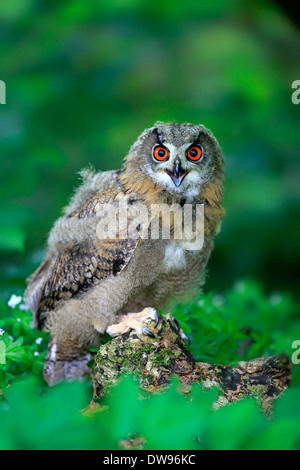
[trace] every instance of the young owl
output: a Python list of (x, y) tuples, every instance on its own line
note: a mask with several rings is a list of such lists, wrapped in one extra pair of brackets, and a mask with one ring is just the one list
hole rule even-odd
[[(56, 221), (49, 235), (47, 252), (44, 261), (28, 280), (25, 298), (33, 313), (34, 323), (41, 329), (50, 331), (50, 340), (44, 370), (44, 378), (50, 384), (85, 373), (91, 356), (88, 350), (99, 343), (101, 335), (107, 332), (112, 336), (125, 333), (133, 328), (139, 334), (151, 334), (144, 322), (147, 317), (157, 320), (156, 309), (165, 309), (172, 299), (182, 299), (188, 294), (198, 293), (204, 278), (205, 268), (213, 246), (213, 237), (218, 232), (224, 212), (221, 206), (222, 191), (224, 178), (222, 153), (217, 141), (210, 131), (202, 125), (181, 124), (157, 122), (154, 126), (144, 131), (131, 148), (121, 170), (96, 173), (87, 170), (82, 172), (83, 182), (64, 211), (64, 215)], [(204, 208), (204, 228), (201, 249), (191, 247), (189, 236), (183, 231), (181, 236), (176, 236), (174, 212), (169, 212), (170, 219), (167, 223), (162, 218), (162, 212), (152, 211), (153, 207), (175, 207), (183, 213), (188, 204), (192, 209), (193, 228), (197, 205)], [(159, 236), (152, 236), (151, 231), (155, 218), (160, 221)], [(152, 213), (148, 219), (139, 217), (141, 207)], [(120, 223), (126, 212), (124, 208), (130, 208), (130, 215), (125, 225)], [(164, 236), (164, 224), (170, 228), (169, 236)], [(103, 227), (103, 221), (107, 224), (106, 233)], [(132, 230), (127, 230), (129, 221)]]

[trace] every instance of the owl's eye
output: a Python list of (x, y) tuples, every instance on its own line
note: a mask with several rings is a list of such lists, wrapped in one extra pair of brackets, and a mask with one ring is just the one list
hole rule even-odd
[(156, 160), (161, 161), (163, 161), (167, 159), (168, 157), (168, 150), (161, 146), (158, 146), (153, 149), (153, 156)]
[(187, 157), (192, 161), (197, 161), (201, 159), (202, 155), (202, 150), (200, 146), (194, 146), (190, 148), (189, 149), (187, 153)]

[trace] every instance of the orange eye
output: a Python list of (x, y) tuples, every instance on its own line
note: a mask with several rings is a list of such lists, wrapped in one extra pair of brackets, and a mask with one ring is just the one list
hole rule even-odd
[(202, 150), (201, 149), (199, 146), (193, 146), (188, 150), (187, 155), (188, 158), (193, 161), (197, 161), (201, 158), (202, 154)]
[(167, 150), (163, 147), (162, 146), (158, 146), (154, 148), (153, 153), (154, 158), (159, 161), (163, 161), (167, 159), (168, 155), (168, 154)]

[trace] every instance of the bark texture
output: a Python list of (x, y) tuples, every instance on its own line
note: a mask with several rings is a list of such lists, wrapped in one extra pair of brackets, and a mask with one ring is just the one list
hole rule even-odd
[(139, 380), (140, 387), (149, 391), (156, 392), (167, 387), (172, 376), (178, 377), (182, 386), (182, 393), (188, 393), (193, 383), (197, 382), (204, 388), (218, 387), (220, 393), (215, 408), (248, 396), (254, 396), (260, 403), (265, 412), (270, 412), (273, 400), (287, 387), (290, 380), (291, 365), (286, 354), (282, 354), (272, 357), (259, 358), (246, 362), (242, 361), (234, 365), (210, 364), (196, 361), (186, 348), (180, 335), (180, 331), (170, 314), (166, 315), (160, 315), (156, 329), (152, 320), (148, 320), (147, 326), (153, 333), (155, 337), (147, 336), (138, 337), (134, 331), (118, 337), (101, 346), (95, 357), (95, 365), (92, 371), (92, 377), (95, 399), (106, 394), (112, 384), (118, 380), (121, 374), (127, 372), (135, 374)]

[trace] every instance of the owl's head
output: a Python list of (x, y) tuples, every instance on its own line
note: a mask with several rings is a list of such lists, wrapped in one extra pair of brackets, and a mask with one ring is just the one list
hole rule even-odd
[(202, 125), (182, 124), (157, 122), (153, 127), (144, 131), (133, 145), (126, 160), (126, 164), (132, 166), (172, 193), (194, 197), (200, 194), (202, 188), (209, 182), (216, 178), (223, 180), (223, 157), (218, 142), (209, 130)]

